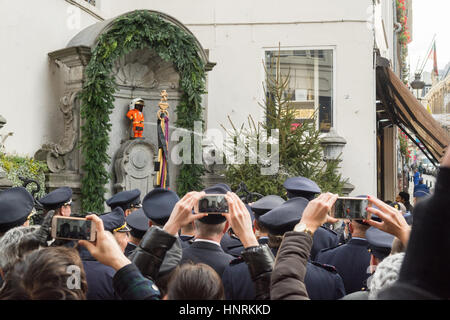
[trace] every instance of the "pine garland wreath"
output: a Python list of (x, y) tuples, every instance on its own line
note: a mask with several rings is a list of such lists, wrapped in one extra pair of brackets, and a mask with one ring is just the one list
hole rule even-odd
[[(81, 116), (84, 122), (82, 129), (82, 137), (80, 143), (84, 159), (82, 185), (81, 191), (82, 197), (82, 208), (84, 212), (104, 212), (104, 201), (105, 185), (109, 180), (110, 176), (105, 167), (111, 160), (107, 153), (109, 142), (109, 134), (111, 130), (110, 115), (114, 108), (114, 94), (116, 90), (116, 85), (112, 69), (114, 61), (136, 49), (151, 48), (165, 61), (171, 61), (180, 76), (180, 87), (183, 92), (179, 104), (175, 110), (178, 118), (176, 126), (193, 131), (195, 121), (202, 121), (202, 96), (205, 92), (205, 66), (198, 53), (193, 36), (185, 32), (178, 27), (162, 19), (158, 14), (149, 12), (145, 10), (138, 10), (117, 19), (109, 29), (99, 37), (97, 45), (93, 48), (91, 60), (86, 68), (86, 81), (80, 94), (81, 104)], [(177, 182), (177, 192), (182, 195), (189, 191), (202, 189), (201, 176), (203, 172), (203, 165), (182, 164)]]

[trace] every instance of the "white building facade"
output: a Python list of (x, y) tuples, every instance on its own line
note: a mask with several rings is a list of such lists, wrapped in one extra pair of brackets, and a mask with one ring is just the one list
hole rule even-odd
[[(291, 82), (295, 99), (303, 106), (310, 101), (311, 106), (324, 108), (318, 126), (325, 132), (332, 128), (347, 141), (342, 156), (341, 173), (355, 188), (351, 194), (377, 194), (376, 87), (375, 69), (376, 65), (375, 48), (396, 67), (396, 54), (394, 25), (395, 15), (395, 0), (319, 0), (281, 0), (276, 2), (265, 0), (226, 1), (214, 0), (172, 0), (168, 1), (138, 0), (96, 0), (90, 4), (83, 0), (69, 0), (11, 1), (1, 0), (0, 36), (2, 40), (1, 83), (3, 103), (0, 112), (8, 121), (3, 130), (15, 132), (6, 142), (6, 152), (31, 156), (45, 143), (59, 140), (64, 125), (58, 103), (63, 93), (64, 72), (48, 58), (48, 53), (64, 47), (80, 31), (93, 24), (138, 9), (148, 9), (162, 12), (179, 20), (190, 30), (209, 53), (209, 60), (218, 64), (208, 73), (207, 88), (208, 93), (205, 99), (207, 129), (221, 129), (221, 125), (228, 126), (228, 115), (236, 125), (244, 123), (249, 115), (264, 122), (263, 111), (259, 105), (264, 99), (264, 61), (270, 52), (276, 52), (279, 46), (285, 57), (285, 63), (296, 73)], [(323, 62), (314, 64), (314, 57)], [(306, 113), (299, 111), (299, 118)]]

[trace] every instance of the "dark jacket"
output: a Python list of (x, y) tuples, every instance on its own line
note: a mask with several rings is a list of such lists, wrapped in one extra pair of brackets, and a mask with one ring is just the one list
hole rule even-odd
[(319, 227), (316, 231), (313, 236), (314, 241), (312, 247), (310, 254), (310, 258), (312, 261), (316, 261), (316, 256), (321, 250), (337, 246), (339, 243), (339, 237), (337, 233), (325, 227)]
[[(139, 245), (130, 256), (131, 261), (135, 264), (143, 275), (154, 281), (156, 281), (162, 270), (164, 262), (167, 266), (164, 267), (168, 273), (171, 268), (173, 270), (180, 261), (181, 260), (181, 244), (178, 238), (168, 233), (159, 227), (154, 226), (148, 229)], [(167, 255), (169, 251), (180, 251), (171, 256)], [(165, 259), (166, 257), (171, 259)]]
[(351, 239), (348, 243), (332, 248), (321, 250), (315, 260), (320, 263), (335, 266), (337, 271), (342, 278), (344, 283), (346, 293), (348, 294), (362, 290), (364, 282), (370, 275), (368, 268), (370, 264), (370, 254), (368, 250), (368, 243), (366, 239)]
[(414, 216), (411, 233), (398, 281), (388, 288), (380, 292), (378, 296), (381, 299), (450, 299), (450, 273), (448, 269), (450, 262), (450, 255), (442, 253), (450, 253), (450, 238), (448, 234), (450, 227), (450, 167), (441, 167), (437, 176), (434, 193), (430, 198), (420, 201), (414, 208)]
[(180, 235), (179, 238), (180, 239), (182, 248), (189, 247), (192, 243), (194, 239), (194, 236), (182, 235)]
[(279, 250), (271, 276), (271, 289), (270, 294), (272, 300), (305, 300), (309, 299), (305, 284), (306, 266), (311, 249), (313, 240), (311, 236), (302, 232), (291, 231), (286, 233)]
[(135, 244), (128, 242), (127, 247), (126, 245), (124, 253), (126, 257), (129, 257), (130, 255), (137, 247)]
[(172, 235), (157, 227), (151, 227), (145, 234), (140, 244), (133, 253), (132, 258), (133, 263), (128, 265), (117, 271), (113, 279), (113, 285), (118, 295), (124, 300), (153, 300), (161, 298), (159, 290), (154, 283), (158, 276), (165, 257), (167, 252), (172, 249), (177, 242), (177, 237)]
[(88, 288), (86, 296), (87, 300), (116, 300), (121, 298), (115, 291), (113, 285), (113, 278), (116, 272), (114, 269), (99, 262), (91, 255), (87, 249), (83, 247), (79, 247), (79, 253), (82, 260), (83, 266), (85, 271)]
[[(334, 267), (321, 265), (315, 262), (308, 261), (305, 279), (305, 283), (309, 297), (313, 300), (335, 300), (339, 299), (345, 295), (345, 291), (344, 284), (341, 278), (334, 269)], [(222, 278), (223, 283), (227, 300), (252, 300), (256, 299), (255, 289), (247, 266), (243, 258), (235, 258), (224, 271)]]
[(222, 248), (218, 245), (212, 243), (200, 241), (196, 241), (188, 247), (183, 249), (181, 264), (186, 262), (191, 261), (195, 263), (204, 263), (212, 267), (219, 275), (221, 277), (225, 268), (234, 258), (233, 256), (224, 252)]
[(242, 253), (242, 257), (246, 263), (252, 280), (255, 291), (255, 296), (256, 300), (266, 300), (270, 299), (270, 280), (275, 258), (267, 245), (262, 245), (255, 247), (245, 248)]
[(129, 264), (116, 272), (113, 278), (113, 283), (115, 291), (123, 300), (160, 300), (160, 293), (153, 281), (149, 279), (144, 277), (139, 270), (134, 264)]
[[(154, 300), (160, 298), (159, 291), (152, 280), (145, 278), (134, 264), (130, 264), (117, 271), (113, 279), (114, 288), (123, 300), (138, 300), (149, 299)], [(259, 246), (245, 249), (242, 253), (242, 257), (247, 263), (255, 289), (257, 299), (268, 299), (270, 292), (270, 277), (274, 262), (274, 258), (270, 250), (267, 246)], [(150, 245), (144, 255), (140, 254), (140, 263), (146, 260), (146, 264), (155, 264), (155, 268), (145, 267), (145, 270), (153, 270), (153, 276), (156, 276), (156, 271), (164, 258), (165, 253), (175, 242), (175, 238), (162, 230), (155, 230), (148, 238)]]
[(241, 253), (244, 248), (241, 241), (235, 236), (228, 233), (225, 233), (220, 243), (222, 248), (224, 252), (234, 256), (235, 257), (239, 257)]

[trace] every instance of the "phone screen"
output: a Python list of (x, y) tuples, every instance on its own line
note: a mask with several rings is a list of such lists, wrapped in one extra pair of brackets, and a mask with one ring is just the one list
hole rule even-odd
[(214, 195), (208, 196), (208, 195), (203, 197), (199, 200), (198, 207), (198, 212), (201, 213), (218, 214), (225, 213), (229, 213), (229, 209), (227, 200), (226, 200), (225, 196), (218, 195)]
[(335, 203), (333, 212), (333, 216), (338, 219), (351, 219), (358, 220), (367, 219), (367, 213), (366, 209), (369, 205), (367, 198), (338, 198)]
[(69, 219), (61, 218), (56, 219), (56, 238), (72, 239), (81, 240), (90, 240), (92, 222), (93, 221), (89, 220)]

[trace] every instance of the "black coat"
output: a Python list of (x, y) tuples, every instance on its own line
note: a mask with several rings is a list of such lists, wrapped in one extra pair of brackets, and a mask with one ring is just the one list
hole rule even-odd
[[(317, 263), (308, 261), (305, 279), (306, 288), (310, 299), (315, 300), (335, 300), (339, 299), (345, 295), (344, 283), (333, 267), (321, 265)], [(224, 272), (222, 278), (223, 283), (227, 300), (255, 300), (255, 289), (247, 265), (241, 257), (232, 261), (227, 267)], [(274, 256), (277, 250), (273, 250)]]
[(370, 264), (370, 254), (368, 250), (368, 242), (364, 239), (352, 239), (348, 243), (333, 248), (325, 249), (319, 252), (315, 260), (320, 263), (335, 266), (337, 271), (342, 278), (344, 282), (345, 289), (347, 294), (362, 290), (364, 284), (366, 280), (370, 275), (370, 273), (368, 269)]
[(127, 246), (125, 248), (124, 253), (126, 257), (129, 257), (130, 255), (137, 247), (135, 244), (128, 242)]
[(201, 241), (195, 241), (188, 247), (183, 249), (181, 264), (186, 262), (191, 261), (195, 263), (202, 263), (206, 264), (210, 266), (217, 272), (221, 277), (225, 268), (234, 258), (233, 256), (224, 252), (222, 248), (218, 245), (212, 243)]
[(82, 247), (79, 247), (79, 251), (82, 261), (86, 276), (88, 288), (87, 294), (86, 296), (87, 300), (118, 300), (120, 299), (119, 295), (115, 293), (113, 286), (113, 278), (116, 273), (114, 269), (99, 262), (93, 257), (91, 255), (88, 250)]

